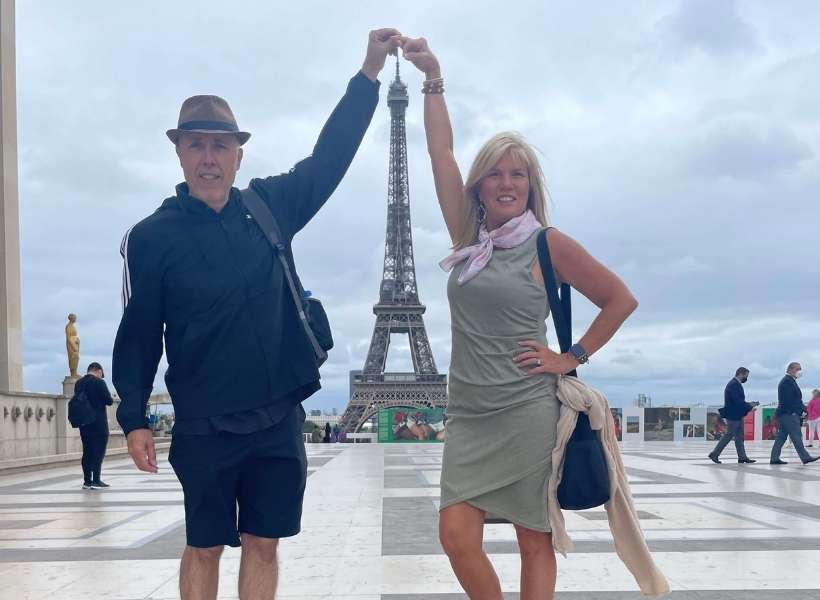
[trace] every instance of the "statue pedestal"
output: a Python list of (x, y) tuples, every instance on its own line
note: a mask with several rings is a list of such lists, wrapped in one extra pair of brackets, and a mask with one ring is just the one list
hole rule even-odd
[(62, 454), (67, 453), (72, 445), (68, 440), (79, 436), (79, 429), (72, 428), (68, 420), (68, 402), (74, 394), (74, 390), (75, 384), (79, 377), (66, 376), (62, 382), (63, 398), (57, 399), (57, 411), (56, 418), (57, 452)]
[(79, 380), (80, 376), (66, 376), (62, 383), (63, 395), (69, 399), (73, 396), (75, 384)]

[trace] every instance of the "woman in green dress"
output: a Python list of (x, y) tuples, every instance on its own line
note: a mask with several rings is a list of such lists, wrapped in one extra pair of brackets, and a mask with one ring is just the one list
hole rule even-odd
[(556, 566), (547, 511), (547, 485), (551, 471), (559, 409), (556, 393), (558, 375), (572, 371), (608, 341), (638, 304), (623, 282), (569, 237), (555, 229), (548, 229), (548, 241), (558, 282), (567, 282), (602, 309), (586, 333), (568, 353), (559, 354), (546, 347), (547, 299), (536, 251), (536, 241), (547, 227), (544, 177), (532, 148), (518, 134), (502, 133), (491, 138), (479, 152), (464, 183), (454, 156), (452, 130), (443, 94), (444, 84), (439, 63), (424, 39), (402, 39), (404, 56), (425, 74), (424, 122), (437, 196), (455, 250), (441, 265), (452, 272), (448, 284), (452, 323), (452, 355), (449, 376), (448, 416), (441, 479), (440, 540), (459, 581), (472, 600), (501, 600), (500, 582), (481, 545), (486, 514), (502, 517), (514, 524), (521, 556), (521, 600), (546, 600), (554, 597)]

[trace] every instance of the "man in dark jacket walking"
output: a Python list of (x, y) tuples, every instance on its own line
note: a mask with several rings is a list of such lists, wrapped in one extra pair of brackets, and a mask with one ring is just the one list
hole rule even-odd
[[(233, 183), (250, 134), (240, 130), (226, 101), (216, 96), (194, 96), (183, 102), (177, 127), (168, 131), (186, 179), (155, 213), (137, 224), (126, 234), (121, 249), (124, 260), (123, 313), (114, 348), (114, 383), (122, 400), (117, 417), (127, 437), (130, 456), (140, 470), (157, 472), (155, 449), (144, 413), (165, 341), (168, 368), (165, 379), (176, 413), (169, 460), (184, 490), (187, 542), (180, 568), (181, 600), (216, 599), (220, 556), (225, 545), (243, 546), (238, 585), (241, 598), (273, 598), (277, 586), (277, 539), (299, 533), (307, 466), (302, 431), (305, 414), (300, 403), (320, 388), (315, 349), (301, 323), (283, 268)], [(323, 128), (311, 156), (297, 163), (289, 173), (249, 182), (278, 222), (289, 262), (292, 237), (307, 224), (333, 193), (354, 157), (378, 103), (378, 76), (388, 55), (400, 45), (400, 33), (392, 28), (371, 31), (365, 61)]]
[(101, 365), (95, 361), (88, 365), (87, 374), (78, 380), (75, 384), (75, 395), (83, 391), (94, 411), (95, 417), (93, 421), (79, 428), (83, 450), (81, 462), (83, 473), (83, 489), (96, 489), (110, 487), (101, 480), (101, 466), (105, 455), (109, 435), (109, 431), (106, 407), (112, 405), (113, 401), (104, 379), (104, 371)]
[(742, 385), (748, 380), (749, 370), (744, 367), (738, 367), (735, 375), (727, 384), (724, 391), (724, 406), (720, 411), (721, 416), (726, 420), (727, 426), (726, 431), (719, 441), (714, 449), (708, 456), (714, 463), (721, 464), (719, 458), (722, 451), (730, 441), (734, 439), (739, 463), (753, 463), (757, 461), (748, 458), (745, 450), (744, 437), (744, 427), (743, 420), (747, 413), (754, 409), (754, 405), (745, 401), (745, 393)]
[(780, 458), (780, 454), (787, 437), (790, 438), (803, 464), (807, 464), (819, 460), (820, 456), (812, 457), (804, 447), (800, 423), (802, 414), (807, 410), (802, 401), (802, 392), (797, 382), (802, 374), (802, 368), (799, 362), (793, 362), (788, 365), (786, 374), (778, 385), (778, 406), (775, 413), (778, 420), (778, 432), (771, 452), (770, 463), (778, 465), (788, 464)]

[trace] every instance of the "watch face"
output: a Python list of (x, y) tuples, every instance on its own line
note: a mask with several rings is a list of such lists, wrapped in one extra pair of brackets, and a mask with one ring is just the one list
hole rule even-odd
[(570, 352), (582, 365), (588, 361), (588, 356), (584, 348), (579, 344), (575, 344), (570, 348)]

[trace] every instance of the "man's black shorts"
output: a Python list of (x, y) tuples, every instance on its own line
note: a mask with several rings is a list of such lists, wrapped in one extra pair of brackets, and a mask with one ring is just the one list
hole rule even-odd
[(173, 435), (169, 460), (183, 488), (185, 505), (187, 545), (204, 548), (223, 545), (240, 546), (239, 532), (266, 538), (278, 538), (296, 535), (299, 531), (307, 471), (307, 462), (302, 433), (305, 411), (298, 405), (274, 426), (251, 434), (220, 433), (212, 435)]

